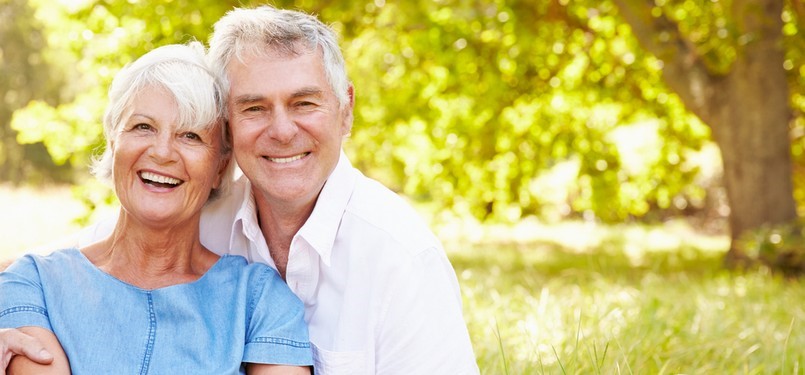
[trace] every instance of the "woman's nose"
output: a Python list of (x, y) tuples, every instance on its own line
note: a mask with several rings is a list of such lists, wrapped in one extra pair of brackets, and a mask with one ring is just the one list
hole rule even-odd
[(177, 151), (176, 150), (175, 138), (173, 135), (165, 134), (159, 134), (149, 149), (151, 157), (162, 163), (168, 162), (176, 160)]

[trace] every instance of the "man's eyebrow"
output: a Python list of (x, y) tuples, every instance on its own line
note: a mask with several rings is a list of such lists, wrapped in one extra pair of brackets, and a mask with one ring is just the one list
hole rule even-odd
[[(295, 98), (311, 96), (319, 97), (324, 94), (324, 90), (320, 88), (314, 87), (307, 87), (298, 90), (291, 95), (292, 98)], [(252, 103), (264, 100), (265, 98), (264, 96), (256, 94), (243, 94), (245, 95), (240, 95), (232, 99), (232, 103), (239, 105)]]
[(239, 105), (243, 104), (252, 103), (263, 100), (264, 98), (263, 96), (254, 94), (244, 94), (246, 95), (241, 95), (234, 98), (232, 101), (234, 104)]
[(292, 94), (292, 98), (297, 98), (301, 97), (314, 96), (318, 97), (322, 96), (324, 92), (325, 91), (320, 88), (316, 87), (306, 87), (297, 91)]

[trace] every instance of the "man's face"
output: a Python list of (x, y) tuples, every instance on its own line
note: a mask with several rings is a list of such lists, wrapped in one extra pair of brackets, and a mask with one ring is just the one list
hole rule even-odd
[(339, 158), (343, 137), (349, 133), (352, 121), (352, 92), (350, 87), (350, 104), (340, 109), (336, 96), (326, 78), (319, 49), (297, 55), (289, 55), (273, 52), (265, 56), (244, 56), (243, 62), (234, 58), (227, 69), (230, 85), (228, 109), (236, 159), (241, 169), (253, 184), (258, 201), (267, 201), (271, 206), (296, 207), (312, 206)]

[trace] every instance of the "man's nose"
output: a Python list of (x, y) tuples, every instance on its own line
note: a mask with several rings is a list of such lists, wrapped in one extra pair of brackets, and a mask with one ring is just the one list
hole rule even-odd
[(299, 130), (297, 125), (288, 111), (283, 110), (279, 111), (276, 111), (272, 117), (268, 126), (267, 132), (270, 137), (282, 143), (287, 143), (291, 142)]

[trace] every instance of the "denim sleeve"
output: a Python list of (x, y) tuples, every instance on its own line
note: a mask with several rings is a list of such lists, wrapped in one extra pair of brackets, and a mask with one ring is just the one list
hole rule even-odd
[(32, 256), (28, 255), (17, 260), (4, 271), (0, 273), (0, 328), (17, 328), (25, 326), (38, 326), (52, 331), (48, 317), (42, 285), (37, 265)]
[(247, 310), (251, 315), (247, 329), (247, 334), (243, 362), (254, 363), (307, 366), (313, 364), (312, 353), (310, 345), (307, 325), (304, 320), (304, 307), (302, 303), (291, 291), (274, 269), (260, 264), (261, 269), (251, 281), (256, 285), (251, 296)]

